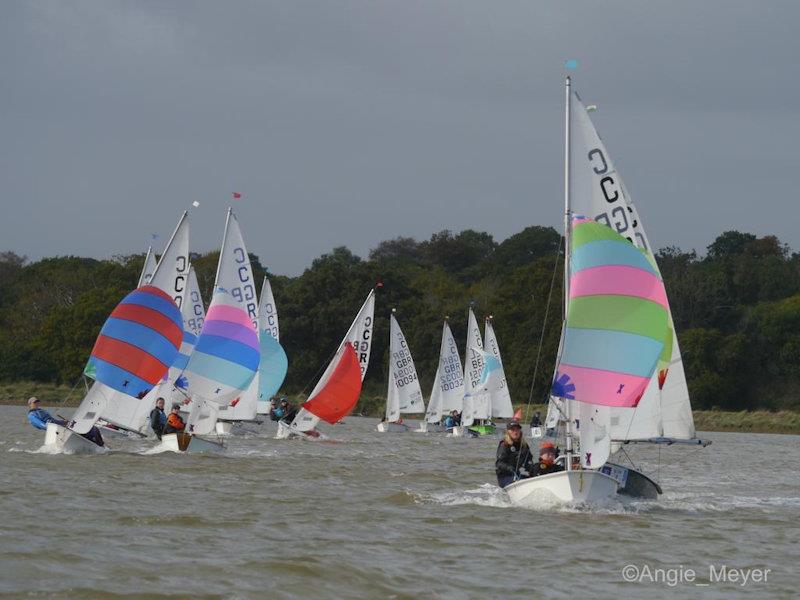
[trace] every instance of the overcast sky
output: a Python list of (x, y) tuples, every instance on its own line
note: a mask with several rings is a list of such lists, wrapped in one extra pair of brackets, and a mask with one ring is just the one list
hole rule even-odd
[(206, 251), (219, 246), (226, 207), (234, 202), (248, 246), (273, 273), (296, 274), (333, 246), (346, 245), (362, 257), (380, 241), (397, 236), (429, 237), (435, 230), (487, 230), (499, 241), (533, 223), (560, 227), (563, 177), (563, 61), (580, 59), (574, 85), (585, 102), (600, 105), (594, 120), (638, 208), (653, 246), (677, 245), (701, 250), (727, 228), (775, 235), (800, 250), (797, 188), (800, 90), (798, 84), (800, 1), (507, 1), (493, 0), (299, 1), (4, 1), (0, 3), (0, 247), (33, 257), (67, 254), (100, 257), (144, 251), (155, 232), (163, 245), (183, 208), (191, 208), (193, 250)]

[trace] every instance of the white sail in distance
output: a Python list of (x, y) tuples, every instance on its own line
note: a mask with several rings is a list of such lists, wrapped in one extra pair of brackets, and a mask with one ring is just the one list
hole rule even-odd
[(491, 416), (498, 418), (511, 418), (513, 415), (513, 407), (500, 353), (499, 345), (496, 338), (491, 318), (487, 318), (485, 322), (484, 339), (484, 351), (489, 353), (499, 362), (499, 368), (496, 374), (492, 374), (497, 383), (490, 386), (489, 390), (491, 412)]
[[(362, 306), (334, 355), (334, 359), (331, 361), (309, 396), (309, 400), (313, 399), (319, 391), (324, 388), (337, 365), (337, 359), (341, 354), (341, 350), (345, 344), (350, 344), (354, 350), (359, 363), (362, 382), (365, 376), (368, 367), (372, 341), (372, 333), (374, 322), (374, 290), (371, 290)], [(298, 432), (304, 432), (315, 428), (320, 420), (317, 416), (305, 409), (301, 408), (291, 425), (292, 430)]]
[(484, 368), (483, 344), (479, 327), (472, 308), (470, 308), (468, 315), (467, 339), (465, 353), (464, 372), (465, 392), (462, 419), (462, 425), (468, 426), (473, 424), (476, 419), (486, 419), (490, 417), (489, 393), (484, 390), (480, 380)]
[(403, 413), (418, 413), (426, 411), (415, 366), (406, 340), (398, 324), (394, 312), (390, 316), (389, 374), (386, 413), (387, 422), (396, 422)]
[(138, 281), (137, 288), (149, 283), (156, 268), (157, 264), (156, 258), (151, 245), (147, 251), (144, 262), (143, 268)]
[(449, 326), (448, 320), (446, 318), (443, 325), (442, 338), (440, 348), (439, 360), (425, 420), (429, 423), (437, 423), (441, 421), (443, 415), (450, 413), (454, 410), (463, 411), (465, 388), (461, 361), (457, 345)]

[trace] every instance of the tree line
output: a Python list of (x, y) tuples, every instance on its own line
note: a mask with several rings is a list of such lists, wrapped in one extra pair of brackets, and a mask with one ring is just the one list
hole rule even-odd
[[(257, 256), (250, 254), (258, 290), (264, 275), (270, 278), (278, 309), (282, 343), (290, 359), (284, 393), (309, 393), (369, 290), (377, 285), (376, 311), (371, 363), (365, 381), (365, 394), (385, 395), (388, 357), (388, 317), (393, 307), (411, 349), (425, 396), (429, 394), (437, 364), (443, 317), (447, 316), (463, 354), (468, 306), (472, 305), (478, 319), (492, 314), (513, 402), (543, 402), (550, 385), (562, 320), (563, 249), (561, 235), (549, 227), (532, 226), (498, 244), (489, 233), (466, 230), (456, 234), (444, 230), (423, 241), (402, 237), (382, 242), (363, 259), (340, 246), (314, 260), (299, 277), (267, 274)], [(656, 254), (665, 281), (695, 409), (800, 409), (800, 255), (774, 237), (729, 231), (718, 236), (703, 255), (669, 246)], [(116, 304), (137, 284), (144, 255), (115, 256), (111, 261), (70, 256), (47, 258), (32, 263), (11, 251), (0, 253), (0, 382), (31, 381), (74, 383), (80, 376), (100, 327)], [(205, 300), (210, 298), (219, 252), (191, 255)]]

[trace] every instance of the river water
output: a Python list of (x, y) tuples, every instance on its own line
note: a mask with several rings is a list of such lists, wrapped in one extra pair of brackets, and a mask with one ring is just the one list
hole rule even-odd
[[(324, 428), (333, 441), (274, 440), (274, 424), (263, 424), (258, 434), (231, 437), (225, 455), (203, 456), (149, 453), (151, 441), (108, 440), (114, 451), (98, 456), (51, 455), (39, 451), (44, 435), (26, 424), (24, 407), (1, 406), (0, 411), (0, 598), (417, 598), (521, 598), (710, 597), (798, 598), (800, 555), (800, 436), (711, 433), (712, 447), (637, 448), (633, 455), (644, 471), (658, 476), (665, 493), (658, 501), (616, 500), (607, 506), (591, 508), (542, 506), (535, 510), (514, 508), (494, 482), (493, 461), (498, 438), (468, 439), (432, 434), (378, 434), (375, 419), (348, 418), (346, 424)], [(722, 566), (759, 570), (745, 584), (720, 581)]]

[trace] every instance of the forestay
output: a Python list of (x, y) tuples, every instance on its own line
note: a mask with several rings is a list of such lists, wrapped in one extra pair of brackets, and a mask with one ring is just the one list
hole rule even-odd
[[(293, 432), (304, 432), (314, 429), (321, 418), (329, 422), (337, 414), (341, 413), (340, 418), (346, 415), (354, 407), (360, 393), (360, 381), (353, 405), (347, 410), (342, 412), (352, 398), (355, 387), (352, 381), (352, 361), (354, 356), (357, 362), (361, 383), (368, 368), (371, 347), (374, 316), (374, 289), (370, 292), (328, 366), (291, 425)], [(333, 391), (341, 387), (348, 402), (341, 402), (337, 400)], [(345, 352), (346, 347), (350, 347), (353, 352)]]
[[(577, 94), (573, 94), (570, 105), (571, 153), (570, 185), (572, 210), (576, 213), (585, 215), (612, 228), (648, 254), (653, 264), (657, 268), (642, 221), (623, 182), (593, 124), (586, 109)], [(665, 364), (660, 364), (637, 408), (611, 408), (611, 434), (614, 439), (625, 440), (646, 439), (662, 435), (680, 439), (691, 439), (695, 434), (689, 395), (678, 341), (673, 330), (670, 356)]]
[(431, 423), (439, 423), (444, 413), (448, 414), (454, 410), (462, 411), (465, 391), (464, 380), (461, 361), (457, 345), (450, 329), (446, 318), (443, 325), (441, 345), (438, 365), (426, 415), (426, 422)]
[(386, 416), (387, 422), (396, 422), (403, 413), (419, 413), (425, 411), (424, 403), (413, 359), (405, 338), (393, 312), (390, 316), (390, 332), (389, 371)]

